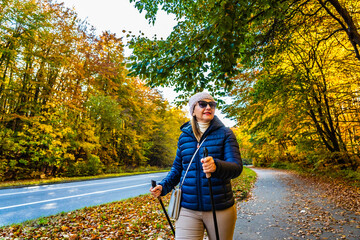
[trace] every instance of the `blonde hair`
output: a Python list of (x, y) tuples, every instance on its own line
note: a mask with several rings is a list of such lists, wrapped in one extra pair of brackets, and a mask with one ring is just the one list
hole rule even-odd
[(191, 124), (194, 135), (198, 142), (200, 142), (201, 136), (202, 138), (202, 133), (200, 131), (197, 121), (195, 116), (193, 116), (191, 120)]

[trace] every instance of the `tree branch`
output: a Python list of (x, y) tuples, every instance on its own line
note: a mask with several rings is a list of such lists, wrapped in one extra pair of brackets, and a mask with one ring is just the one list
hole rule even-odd
[(359, 51), (358, 46), (360, 46), (360, 35), (358, 32), (354, 22), (352, 18), (347, 10), (341, 6), (338, 0), (327, 0), (336, 10), (339, 15), (340, 13), (340, 15), (344, 21), (343, 23), (339, 18), (335, 16), (325, 4), (322, 0), (318, 0), (319, 2), (329, 15), (338, 22), (341, 26), (346, 32), (350, 41), (353, 46), (355, 52), (356, 58), (360, 60), (360, 55)]

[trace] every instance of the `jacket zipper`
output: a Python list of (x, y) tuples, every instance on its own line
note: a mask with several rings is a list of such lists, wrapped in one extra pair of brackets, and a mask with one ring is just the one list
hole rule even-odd
[[(198, 202), (200, 207), (199, 208), (200, 211), (203, 211), (203, 204), (201, 200), (202, 198), (202, 190), (201, 177), (200, 177), (201, 175), (200, 170), (201, 172), (201, 168), (199, 159), (196, 159), (197, 169), (197, 180), (198, 178), (197, 185), (198, 190), (199, 188), (198, 194), (199, 192), (198, 197)], [(198, 141), (197, 146), (198, 148), (200, 143)], [(200, 156), (200, 149), (198, 153), (198, 156)]]

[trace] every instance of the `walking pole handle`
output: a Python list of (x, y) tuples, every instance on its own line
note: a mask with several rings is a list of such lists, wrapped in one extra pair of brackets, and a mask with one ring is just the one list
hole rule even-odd
[[(204, 148), (203, 157), (204, 158), (208, 157), (208, 150), (205, 146)], [(206, 178), (211, 178), (211, 173), (206, 173)]]
[(153, 188), (156, 187), (156, 181), (155, 180), (151, 180), (151, 183)]

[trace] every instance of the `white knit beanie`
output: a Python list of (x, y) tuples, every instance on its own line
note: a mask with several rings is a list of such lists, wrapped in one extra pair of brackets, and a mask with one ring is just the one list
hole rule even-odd
[(193, 116), (194, 108), (198, 101), (202, 100), (203, 99), (208, 99), (214, 101), (215, 101), (211, 95), (209, 93), (205, 92), (199, 92), (201, 93), (197, 93), (190, 98), (189, 103), (189, 107), (190, 115)]

